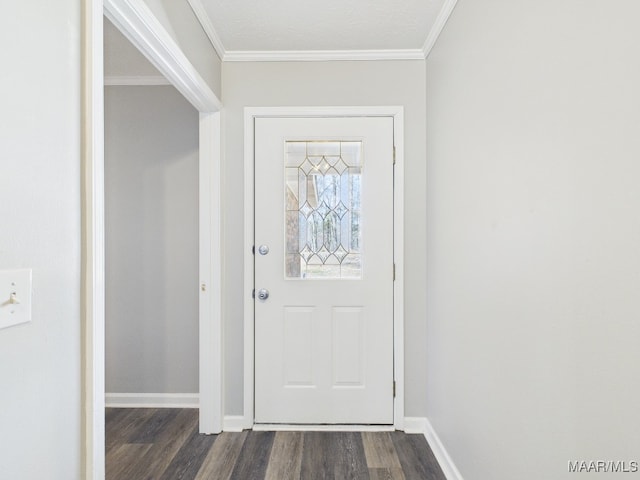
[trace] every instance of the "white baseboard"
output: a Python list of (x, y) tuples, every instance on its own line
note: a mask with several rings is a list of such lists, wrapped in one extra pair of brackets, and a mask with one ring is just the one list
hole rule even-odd
[(199, 394), (195, 393), (177, 393), (172, 394), (160, 393), (106, 393), (105, 398), (105, 406), (111, 408), (199, 408)]
[(429, 421), (426, 417), (405, 417), (405, 433), (412, 434), (423, 434), (442, 470), (447, 480), (464, 480)]
[(424, 417), (405, 417), (404, 422), (404, 432), (408, 434), (423, 434), (426, 432), (427, 424), (427, 419)]
[(445, 476), (449, 480), (464, 480), (445, 448), (440, 439), (427, 418), (425, 418), (426, 429), (424, 433), (425, 437)]
[(223, 432), (241, 432), (245, 429), (247, 429), (246, 425), (246, 421), (244, 416), (224, 416), (223, 423)]

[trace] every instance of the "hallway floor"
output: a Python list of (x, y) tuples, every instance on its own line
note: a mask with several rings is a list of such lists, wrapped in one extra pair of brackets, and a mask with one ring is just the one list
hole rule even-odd
[(119, 409), (107, 408), (106, 413), (106, 460), (107, 480), (263, 480), (367, 479), (374, 480), (446, 480), (423, 435), (406, 435), (401, 432), (262, 432), (248, 431), (207, 436), (198, 434), (198, 409)]

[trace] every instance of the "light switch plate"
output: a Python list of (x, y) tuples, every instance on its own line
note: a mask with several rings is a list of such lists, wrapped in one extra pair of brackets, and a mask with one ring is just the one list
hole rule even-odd
[(21, 269), (17, 270), (0, 270), (0, 329), (24, 323), (31, 321), (31, 302), (32, 273), (31, 269)]

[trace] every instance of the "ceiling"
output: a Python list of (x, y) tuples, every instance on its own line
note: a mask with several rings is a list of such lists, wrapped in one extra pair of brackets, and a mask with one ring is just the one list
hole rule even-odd
[(321, 51), (346, 52), (396, 52), (399, 59), (420, 54), (424, 57), (433, 44), (455, 4), (455, 0), (281, 0), (275, 1), (253, 0), (188, 0), (223, 60), (233, 60), (234, 54), (251, 52), (258, 55), (280, 52), (306, 52), (312, 55)]
[[(325, 0), (313, 2), (309, 0), (280, 0), (269, 2), (262, 0), (181, 0), (188, 2), (221, 59), (228, 61), (257, 60), (300, 60), (425, 59), (458, 0)], [(154, 78), (159, 84), (167, 83), (155, 67), (105, 18), (105, 73), (110, 82), (125, 81), (130, 82), (137, 77)]]

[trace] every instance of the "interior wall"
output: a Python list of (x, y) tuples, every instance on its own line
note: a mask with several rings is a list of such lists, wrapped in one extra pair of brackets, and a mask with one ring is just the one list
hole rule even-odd
[(372, 61), (346, 62), (228, 62), (223, 65), (223, 80), (225, 156), (223, 167), (224, 233), (225, 263), (223, 267), (225, 348), (225, 414), (230, 415), (243, 415), (243, 310), (244, 294), (243, 276), (244, 250), (243, 214), (244, 106), (363, 106), (400, 105), (405, 107), (405, 253), (407, 260), (405, 267), (405, 373), (406, 416), (424, 416), (426, 400), (424, 381), (426, 375), (425, 332), (426, 303), (425, 299), (426, 231), (424, 224), (426, 197), (424, 185), (425, 173), (425, 76), (424, 61)]
[[(640, 215), (640, 161), (640, 31), (637, 27), (640, 5), (636, 0), (605, 2), (594, 0), (486, 0), (482, 2), (460, 0), (427, 62), (427, 289), (427, 416), (465, 479), (526, 480), (573, 478), (568, 469), (568, 461), (630, 461), (639, 461), (638, 406), (640, 399), (640, 321)], [(604, 473), (593, 478), (612, 478)]]
[(115, 77), (160, 77), (163, 75), (150, 62), (118, 29), (106, 16), (103, 18), (104, 48), (104, 60), (103, 64), (105, 80)]
[(0, 77), (0, 249), (0, 269), (32, 268), (32, 322), (0, 330), (0, 477), (9, 479), (36, 480), (46, 476), (53, 479), (79, 479), (81, 460), (81, 328), (80, 295), (81, 229), (80, 87), (80, 3), (71, 0), (53, 2), (1, 2), (0, 7), (0, 40), (2, 44), (2, 73)]
[(105, 216), (106, 258), (106, 391), (110, 393), (198, 393), (198, 187), (198, 113), (173, 86), (137, 87), (114, 86), (105, 88)]
[(187, 0), (144, 0), (156, 17), (173, 38), (190, 61), (218, 98), (221, 98), (221, 78), (222, 62), (203, 29)]

